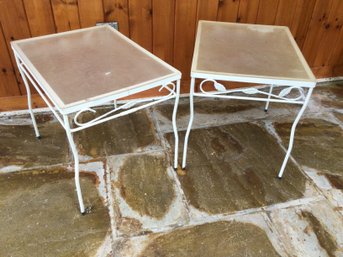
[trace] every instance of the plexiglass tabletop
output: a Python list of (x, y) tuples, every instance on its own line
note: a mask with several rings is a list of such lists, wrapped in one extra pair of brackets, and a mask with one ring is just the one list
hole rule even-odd
[(12, 42), (12, 47), (39, 83), (53, 100), (55, 100), (61, 109), (72, 105), (76, 105), (91, 100), (98, 99), (105, 96), (147, 85), (174, 76), (181, 76), (180, 72), (151, 54), (107, 25), (85, 29)]
[(287, 27), (279, 26), (257, 25), (204, 21), (200, 21), (198, 27), (196, 42), (193, 58), (192, 67), (192, 74), (214, 74), (228, 76), (240, 77), (243, 83), (248, 77), (288, 80), (315, 82), (315, 78)]

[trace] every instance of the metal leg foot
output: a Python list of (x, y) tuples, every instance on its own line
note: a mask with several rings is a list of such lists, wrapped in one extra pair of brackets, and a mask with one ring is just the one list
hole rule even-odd
[(268, 111), (269, 105), (270, 104), (270, 100), (273, 88), (274, 85), (270, 85), (270, 87), (268, 97), (264, 110), (267, 114)]

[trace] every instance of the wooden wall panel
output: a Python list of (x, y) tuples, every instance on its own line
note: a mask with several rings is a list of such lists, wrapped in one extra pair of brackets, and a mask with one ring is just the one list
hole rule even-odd
[(136, 42), (149, 51), (152, 51), (152, 0), (129, 0), (129, 14), (130, 34), (130, 38)]
[(316, 0), (298, 0), (297, 3), (296, 9), (294, 11), (294, 17), (290, 29), (300, 49), (302, 49), (303, 44), (305, 40), (306, 35), (311, 19)]
[(80, 23), (81, 27), (83, 28), (88, 27), (95, 26), (97, 22), (103, 22), (104, 20), (103, 4), (102, 0), (91, 0), (93, 1), (85, 0), (78, 0), (79, 15)]
[(23, 0), (24, 5), (31, 33), (31, 36), (38, 36), (55, 33), (56, 32), (55, 27), (51, 4), (50, 1), (42, 0), (34, 0), (36, 1), (28, 0)]
[(275, 20), (275, 24), (283, 26), (286, 26), (290, 27), (292, 23), (294, 16), (297, 3), (297, 1), (281, 0), (279, 0), (276, 16)]
[(14, 69), (12, 65), (11, 59), (3, 32), (1, 24), (0, 25), (0, 97), (11, 96), (20, 95), (20, 93), (15, 74)]
[(197, 20), (217, 20), (218, 10), (220, 0), (198, 0)]
[(173, 63), (174, 39), (175, 10), (175, 0), (153, 0), (153, 53), (160, 58), (165, 61), (172, 65)]
[(129, 15), (128, 0), (103, 0), (104, 16), (104, 20), (108, 22), (114, 21), (118, 21), (119, 31), (128, 37), (130, 36), (129, 21)]
[(257, 16), (259, 7), (259, 1), (261, 0), (240, 0), (240, 3), (238, 12), (237, 21), (241, 22), (242, 23), (256, 23)]
[(61, 32), (80, 28), (80, 24), (78, 8), (78, 4), (77, 0), (67, 0), (63, 1), (59, 0), (51, 0), (52, 8), (54, 16), (56, 30), (57, 32)]
[(258, 24), (265, 24), (270, 25), (275, 23), (276, 16), (278, 7), (279, 0), (260, 0), (259, 5), (259, 7), (256, 22)]
[(187, 82), (190, 78), (190, 72), (191, 62), (192, 58), (195, 39), (196, 24), (197, 12), (197, 0), (186, 0), (188, 1), (180, 0), (176, 0), (175, 15), (175, 24), (174, 47), (174, 66), (182, 72), (183, 78)]
[(183, 73), (183, 91), (187, 90), (189, 83), (191, 63), (194, 45), (196, 28), (198, 20), (212, 20), (247, 23), (284, 25), (289, 27), (297, 43), (311, 67), (317, 77), (343, 76), (343, 0), (178, 0), (0, 0), (0, 96), (10, 96), (27, 93), (20, 77), (10, 45), (10, 41), (25, 38), (92, 26), (101, 21), (118, 21), (120, 32), (129, 37), (145, 48), (177, 68)]
[(219, 3), (218, 13), (217, 18), (218, 21), (231, 22), (236, 22), (237, 20), (239, 5), (239, 0), (220, 0)]
[[(10, 41), (19, 39), (28, 38), (31, 36), (25, 11), (22, 0), (14, 0), (10, 1), (2, 0), (0, 2), (0, 19), (2, 26), (3, 34), (6, 40), (7, 46), (9, 50), (11, 58), (12, 64), (16, 63), (13, 52), (10, 46)], [(18, 69), (16, 65), (14, 65), (15, 72), (21, 94), (25, 94), (26, 92), (25, 87), (22, 80)]]

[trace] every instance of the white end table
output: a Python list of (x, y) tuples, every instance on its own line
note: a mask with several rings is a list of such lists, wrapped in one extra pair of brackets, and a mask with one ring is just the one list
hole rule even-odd
[[(302, 106), (292, 125), (288, 149), (278, 175), (281, 179), (293, 146), (295, 129), (309, 101), (312, 91), (316, 84), (316, 80), (291, 34), (288, 27), (281, 26), (259, 25), (203, 21), (199, 21), (193, 58), (191, 72), (190, 99), (190, 119), (186, 133), (183, 153), (182, 168), (185, 169), (186, 163), (188, 140), (194, 116), (193, 96), (259, 101), (266, 102), (265, 111), (267, 111), (270, 102), (297, 104)], [(226, 81), (256, 83), (256, 86), (230, 90), (217, 81)], [(200, 86), (200, 92), (195, 92), (195, 79), (202, 79)], [(214, 91), (204, 89), (205, 83), (213, 83)], [(271, 85), (267, 92), (262, 90), (261, 84)], [(282, 89), (276, 94), (272, 92), (274, 88)]]
[[(120, 117), (167, 100), (175, 98), (174, 110), (172, 118), (175, 142), (174, 168), (177, 168), (178, 138), (176, 123), (176, 115), (180, 91), (180, 83), (181, 73), (118, 32), (108, 25), (89, 28), (11, 42), (16, 59), (18, 67), (26, 87), (28, 98), (28, 104), (36, 136), (40, 136), (32, 110), (30, 88), (28, 82), (29, 80), (49, 107), (66, 132), (73, 155), (75, 164), (75, 181), (80, 210), (83, 214), (87, 211), (84, 206), (79, 179), (79, 156), (71, 133)], [(95, 113), (96, 111), (91, 108), (114, 101), (114, 108), (106, 113), (84, 123), (77, 120), (80, 114), (89, 111)], [(161, 91), (165, 92), (164, 96), (123, 101), (116, 100), (157, 87)], [(69, 117), (73, 117), (74, 126), (69, 122)]]

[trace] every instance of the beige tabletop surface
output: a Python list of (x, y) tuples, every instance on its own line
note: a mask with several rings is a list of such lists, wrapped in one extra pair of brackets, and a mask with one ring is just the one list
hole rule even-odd
[(233, 76), (248, 77), (254, 77), (274, 79), (281, 79), (303, 81), (315, 81), (315, 77), (306, 62), (291, 34), (288, 28), (283, 26), (273, 26), (231, 23), (204, 21), (200, 21), (198, 26), (196, 42), (193, 58), (192, 67), (192, 73), (198, 73), (217, 74)]
[(95, 99), (105, 95), (138, 87), (166, 78), (180, 74), (177, 70), (160, 60), (131, 41), (118, 32), (108, 26), (99, 26), (86, 29), (17, 41), (13, 42), (12, 46), (33, 74), (43, 85), (44, 89), (56, 99), (61, 108), (69, 104), (81, 103), (90, 99)]

